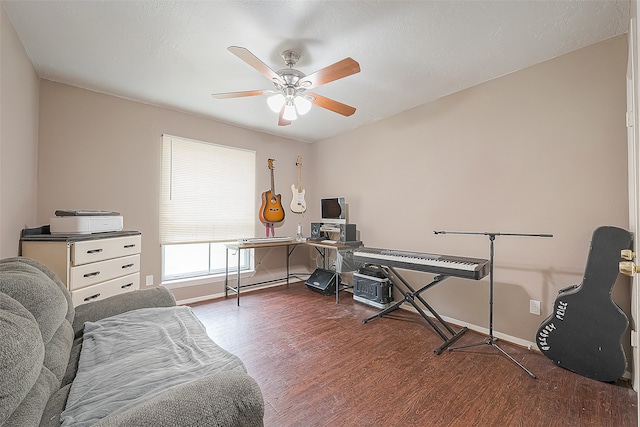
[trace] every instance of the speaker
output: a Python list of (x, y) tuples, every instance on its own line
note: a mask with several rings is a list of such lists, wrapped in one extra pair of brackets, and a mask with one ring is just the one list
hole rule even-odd
[(311, 233), (310, 237), (313, 241), (313, 239), (320, 240), (321, 236), (321, 231), (320, 231), (322, 224), (323, 223), (312, 222), (311, 225)]
[(341, 224), (339, 225), (340, 231), (340, 236), (339, 241), (342, 242), (346, 242), (358, 240), (356, 238), (356, 224)]
[(335, 291), (337, 273), (334, 271), (323, 269), (317, 268), (312, 274), (305, 283), (309, 289), (324, 295), (330, 295), (336, 292)]

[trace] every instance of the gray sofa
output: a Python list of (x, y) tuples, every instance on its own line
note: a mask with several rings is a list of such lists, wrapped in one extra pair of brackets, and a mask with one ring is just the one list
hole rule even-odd
[[(131, 292), (73, 308), (67, 289), (46, 266), (27, 258), (18, 257), (0, 260), (0, 426), (60, 426), (60, 415), (64, 409), (77, 371), (83, 342), (83, 324), (141, 308), (175, 306), (175, 300), (166, 288), (160, 287)], [(228, 370), (223, 369), (161, 392), (151, 400), (115, 414), (108, 414), (95, 425), (104, 426), (263, 426), (264, 403), (260, 389), (238, 359), (240, 369)]]

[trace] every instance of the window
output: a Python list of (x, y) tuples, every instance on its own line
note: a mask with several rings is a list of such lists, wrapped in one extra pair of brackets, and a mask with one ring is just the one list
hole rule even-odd
[[(192, 244), (175, 244), (162, 246), (162, 252), (163, 280), (171, 280), (187, 278), (192, 278), (209, 275), (220, 274), (225, 272), (226, 249), (223, 243), (194, 243)], [(252, 270), (253, 266), (251, 262), (252, 258), (249, 250), (244, 250), (241, 254), (240, 271)], [(237, 258), (235, 253), (230, 255), (229, 272), (237, 272)]]
[[(223, 242), (255, 235), (255, 152), (176, 137), (163, 135), (162, 180), (160, 212), (160, 239), (163, 257), (163, 280), (202, 276), (224, 272), (226, 251)], [(247, 255), (241, 262), (241, 270), (251, 269), (249, 251), (244, 251)], [(234, 272), (238, 267), (233, 262)]]

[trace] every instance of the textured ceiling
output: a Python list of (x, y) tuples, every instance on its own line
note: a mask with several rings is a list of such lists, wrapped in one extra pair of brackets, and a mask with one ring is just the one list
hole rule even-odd
[[(629, 0), (493, 1), (275, 1), (1, 1), (40, 77), (42, 78), (194, 114), (251, 129), (308, 142), (321, 140), (399, 113), (441, 97), (626, 32), (628, 27)], [(360, 63), (361, 72), (316, 88), (315, 93), (358, 108), (350, 118), (314, 106), (310, 112), (286, 127), (277, 126), (278, 116), (267, 108), (265, 96), (219, 100), (211, 97), (212, 93), (274, 88), (265, 77), (226, 50), (233, 45), (245, 47), (275, 71), (285, 67), (280, 55), (286, 49), (296, 49), (304, 55), (295, 68), (308, 74), (349, 56)]]

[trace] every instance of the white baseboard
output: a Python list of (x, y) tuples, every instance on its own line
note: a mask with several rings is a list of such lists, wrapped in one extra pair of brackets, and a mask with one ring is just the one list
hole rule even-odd
[[(494, 331), (493, 335), (495, 338), (515, 344), (533, 351), (539, 352), (539, 350), (536, 343), (502, 333)], [(445, 316), (440, 317), (448, 323), (458, 325), (488, 336), (489, 330), (486, 328), (456, 319)], [(412, 305), (408, 304), (402, 304), (400, 308), (411, 312), (418, 313)], [(433, 316), (428, 310), (424, 310), (428, 315)]]
[(224, 297), (224, 293), (220, 293), (218, 294), (212, 294), (200, 296), (199, 297), (180, 300), (176, 300), (176, 304), (179, 305), (186, 305), (201, 302), (219, 298)]

